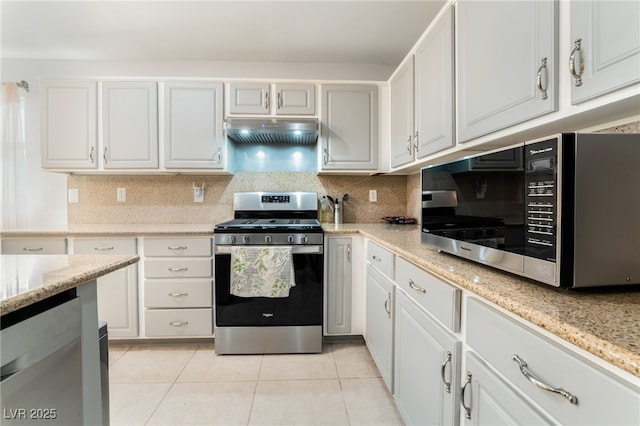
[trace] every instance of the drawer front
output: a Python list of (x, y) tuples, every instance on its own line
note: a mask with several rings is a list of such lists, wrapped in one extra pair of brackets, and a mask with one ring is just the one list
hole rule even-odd
[(460, 306), (461, 290), (451, 285), (403, 259), (399, 257), (396, 260), (396, 283), (411, 297), (420, 305), (447, 327), (454, 332), (459, 330), (460, 316)]
[(154, 310), (145, 310), (145, 324), (146, 336), (151, 337), (178, 336), (212, 336), (212, 309), (156, 309)]
[[(537, 403), (561, 424), (605, 424), (609, 425), (622, 424), (640, 424), (640, 388), (629, 383), (623, 383), (608, 372), (502, 314), (474, 298), (469, 298), (467, 304), (466, 326), (467, 341), (474, 350), (492, 366), (505, 376), (514, 386)], [(567, 397), (543, 389), (530, 382), (521, 371), (518, 363), (512, 358), (516, 355), (527, 364), (524, 368), (542, 382), (554, 388), (562, 389), (577, 398), (577, 404), (572, 404)]]
[(395, 260), (395, 255), (391, 252), (370, 241), (367, 241), (367, 261), (392, 280), (394, 280)]
[(181, 280), (164, 280), (160, 281), (152, 280), (145, 280), (144, 293), (144, 303), (147, 308), (212, 308), (212, 280), (201, 280), (183, 279)]
[(73, 248), (74, 254), (136, 254), (136, 240), (132, 238), (120, 239), (105, 239), (101, 238), (97, 239), (93, 238), (75, 238), (73, 241)]
[(144, 256), (150, 256), (212, 256), (212, 241), (210, 237), (181, 237), (179, 238), (144, 238)]
[(145, 260), (144, 265), (144, 278), (208, 278), (212, 277), (212, 259), (176, 259), (174, 260)]
[(66, 254), (67, 252), (66, 238), (3, 238), (1, 244), (2, 250), (2, 254)]

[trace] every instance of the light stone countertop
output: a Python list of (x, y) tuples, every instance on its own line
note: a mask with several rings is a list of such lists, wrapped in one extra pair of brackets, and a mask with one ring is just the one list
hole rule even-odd
[(78, 224), (59, 228), (36, 228), (8, 230), (4, 230), (0, 231), (0, 236), (5, 238), (16, 237), (106, 237), (112, 235), (143, 236), (150, 235), (156, 236), (169, 235), (213, 235), (214, 224)]
[(1, 278), (0, 287), (0, 315), (4, 315), (80, 285), (116, 270), (137, 262), (140, 258), (136, 255), (0, 255)]
[(409, 261), (519, 316), (524, 319), (640, 378), (640, 286), (571, 290), (553, 287), (437, 251), (422, 244), (420, 240), (420, 225), (401, 225), (348, 223), (339, 225), (323, 224), (325, 235), (348, 234), (359, 234), (394, 252)]
[[(573, 290), (559, 289), (434, 250), (420, 243), (420, 225), (392, 225), (381, 223), (349, 223), (338, 225), (322, 223), (326, 235), (359, 234), (398, 254), (407, 260), (493, 303), (616, 366), (640, 378), (640, 286)], [(213, 224), (137, 224), (105, 225), (73, 225), (66, 229), (40, 229), (1, 231), (1, 237), (42, 237), (53, 236), (76, 237), (120, 235), (213, 235)], [(0, 306), (4, 313), (4, 303)]]

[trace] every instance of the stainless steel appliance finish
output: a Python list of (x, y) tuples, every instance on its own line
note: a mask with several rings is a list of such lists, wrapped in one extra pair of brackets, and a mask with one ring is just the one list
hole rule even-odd
[[(553, 286), (572, 288), (640, 284), (640, 162), (640, 134), (578, 134), (570, 133), (551, 136), (472, 158), (422, 169), (423, 203), (423, 220), (422, 241), (443, 251), (534, 279)], [(479, 223), (472, 226), (465, 224), (465, 215), (503, 220), (503, 231)]]
[[(318, 198), (315, 192), (253, 192), (234, 194), (234, 219), (215, 226), (214, 235), (215, 279), (215, 350), (220, 354), (276, 353), (317, 353), (322, 351), (323, 287), (324, 240), (321, 226), (317, 218)], [(231, 271), (231, 251), (234, 246), (290, 246), (296, 285), (290, 289), (289, 296), (284, 298), (252, 297), (239, 297), (232, 294), (230, 289)]]
[(1, 361), (0, 403), (3, 412), (2, 425), (48, 424), (57, 425), (81, 425), (83, 421), (82, 365), (80, 337), (80, 302), (77, 297), (36, 313), (28, 313), (27, 317), (9, 326), (9, 315), (17, 315), (20, 310), (3, 317), (3, 328), (0, 333)]
[(314, 118), (299, 118), (295, 119), (273, 118), (228, 118), (225, 120), (226, 126), (226, 133), (229, 138), (237, 143), (270, 144), (315, 144), (318, 137), (318, 120)]

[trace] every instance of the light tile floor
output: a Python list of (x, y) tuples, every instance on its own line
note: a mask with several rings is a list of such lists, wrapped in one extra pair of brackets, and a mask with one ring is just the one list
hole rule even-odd
[(110, 373), (110, 405), (111, 425), (365, 425), (403, 425), (402, 420), (365, 345), (361, 343), (325, 343), (322, 354), (280, 355), (216, 355), (213, 345), (169, 346), (112, 346), (109, 351)]

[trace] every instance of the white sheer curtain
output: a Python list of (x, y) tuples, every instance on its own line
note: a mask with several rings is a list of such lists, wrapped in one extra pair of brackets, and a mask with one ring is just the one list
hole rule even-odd
[(2, 143), (0, 149), (0, 160), (2, 169), (0, 179), (0, 186), (1, 192), (0, 196), (1, 208), (0, 225), (2, 229), (13, 229), (23, 227), (27, 225), (26, 196), (21, 189), (25, 188), (26, 177), (25, 112), (25, 97), (22, 89), (15, 83), (2, 83), (0, 98), (1, 117), (0, 124), (0, 133), (2, 137)]

